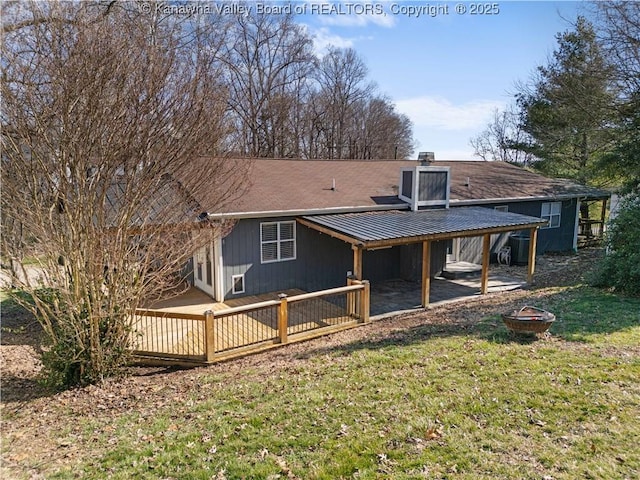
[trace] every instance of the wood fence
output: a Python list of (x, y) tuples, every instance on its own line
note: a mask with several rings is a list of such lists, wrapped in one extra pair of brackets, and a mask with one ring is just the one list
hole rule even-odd
[(201, 314), (191, 314), (139, 309), (135, 311), (132, 320), (131, 349), (141, 363), (187, 363), (209, 363), (327, 334), (364, 323), (369, 322), (370, 288), (368, 282), (351, 280), (347, 286), (292, 296), (280, 295), (278, 300), (267, 301), (216, 311), (209, 310)]

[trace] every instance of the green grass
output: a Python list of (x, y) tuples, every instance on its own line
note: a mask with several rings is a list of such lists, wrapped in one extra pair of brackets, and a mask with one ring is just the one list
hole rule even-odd
[(198, 370), (199, 386), (184, 403), (147, 412), (137, 411), (106, 422), (96, 418), (75, 419), (83, 424), (83, 434), (71, 440), (90, 450), (80, 467), (61, 471), (50, 478), (114, 478), (265, 479), (288, 478), (313, 479), (414, 479), (425, 478), (470, 479), (574, 479), (578, 478), (611, 479), (639, 478), (640, 466), (640, 300), (623, 298), (586, 287), (564, 290), (558, 289), (538, 298), (538, 305), (555, 312), (558, 318), (549, 339), (516, 337), (505, 329), (497, 315), (488, 315), (471, 327), (426, 324), (383, 338), (374, 338), (329, 350), (312, 352), (286, 370), (271, 371), (268, 365), (256, 367), (242, 376)]

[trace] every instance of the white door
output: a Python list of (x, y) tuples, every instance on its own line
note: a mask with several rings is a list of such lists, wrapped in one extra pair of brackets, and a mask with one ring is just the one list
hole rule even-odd
[(452, 239), (451, 244), (447, 252), (446, 259), (446, 263), (458, 262), (460, 257), (460, 239), (461, 238), (457, 237)]
[(199, 249), (193, 257), (194, 273), (194, 285), (198, 288), (212, 297), (215, 298), (215, 291), (214, 258), (213, 245), (212, 243)]

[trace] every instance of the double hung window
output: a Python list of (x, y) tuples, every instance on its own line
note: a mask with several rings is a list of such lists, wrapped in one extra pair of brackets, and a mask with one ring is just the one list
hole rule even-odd
[(284, 221), (282, 222), (271, 222), (261, 223), (260, 227), (261, 239), (261, 263), (269, 263), (296, 259), (296, 236), (295, 221)]
[(549, 221), (549, 225), (542, 228), (556, 228), (560, 226), (561, 218), (562, 202), (550, 202), (548, 203), (543, 203), (541, 210), (541, 218)]

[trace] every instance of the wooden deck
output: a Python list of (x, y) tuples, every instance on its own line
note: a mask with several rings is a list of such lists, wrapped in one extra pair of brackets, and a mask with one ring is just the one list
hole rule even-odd
[(185, 292), (177, 296), (167, 299), (155, 302), (147, 307), (152, 310), (180, 313), (202, 314), (207, 310), (218, 311), (241, 306), (272, 300), (279, 300), (278, 294), (283, 293), (289, 296), (293, 296), (305, 293), (302, 289), (291, 289), (283, 292), (271, 293), (256, 296), (255, 295), (234, 299), (230, 299), (224, 302), (216, 302), (209, 296), (195, 287), (191, 287)]
[[(278, 311), (280, 304), (278, 292), (229, 300), (223, 303), (215, 302), (208, 296), (193, 287), (181, 295), (149, 305), (146, 316), (137, 315), (134, 326), (133, 347), (137, 353), (153, 353), (169, 356), (186, 356), (196, 361), (207, 357), (207, 343), (204, 312), (209, 310), (214, 311), (212, 343), (216, 354), (266, 343), (278, 343), (282, 340), (278, 322)], [(297, 288), (282, 292), (292, 299), (287, 308), (286, 336), (304, 334), (326, 327), (335, 327), (357, 323), (355, 318), (347, 314), (345, 293), (339, 301), (329, 301), (324, 298), (295, 298), (306, 293)], [(246, 311), (234, 311), (241, 307), (263, 303), (267, 305)]]

